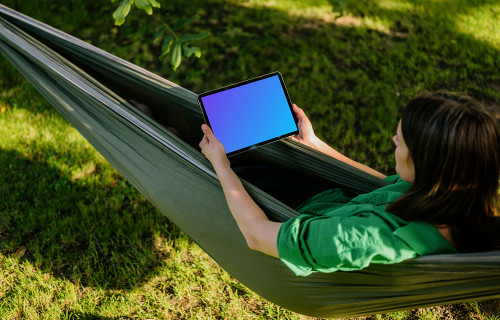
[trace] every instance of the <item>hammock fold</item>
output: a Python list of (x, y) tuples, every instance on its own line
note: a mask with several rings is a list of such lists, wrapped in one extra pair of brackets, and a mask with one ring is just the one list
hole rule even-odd
[[(249, 288), (268, 300), (295, 312), (318, 317), (349, 317), (391, 312), (404, 309), (500, 297), (500, 252), (427, 256), (392, 265), (373, 265), (361, 271), (324, 274), (316, 273), (306, 277), (297, 277), (279, 260), (249, 249), (228, 208), (218, 179), (210, 163), (198, 150), (185, 142), (200, 137), (203, 120), (195, 94), (173, 83), (71, 36), (1, 5), (0, 6), (0, 50), (69, 122), (127, 179), (157, 208), (188, 235), (224, 269)], [(245, 153), (241, 160), (274, 165), (331, 181), (352, 192), (363, 193), (384, 186), (386, 182), (300, 144), (287, 139)], [(244, 186), (269, 217), (281, 222), (298, 215), (296, 211), (250, 183), (243, 180)], [(179, 129), (183, 140), (132, 107), (127, 101), (132, 98), (151, 106), (161, 122)]]

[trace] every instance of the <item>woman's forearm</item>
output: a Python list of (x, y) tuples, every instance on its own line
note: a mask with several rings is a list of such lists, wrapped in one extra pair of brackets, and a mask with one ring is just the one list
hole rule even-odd
[(278, 258), (277, 241), (278, 233), (282, 223), (279, 223), (270, 221), (262, 210), (249, 195), (244, 188), (239, 178), (230, 167), (229, 163), (221, 162), (213, 164), (222, 186), (229, 208), (235, 219), (250, 248)]
[(341, 161), (346, 163), (352, 166), (368, 173), (382, 179), (386, 178), (386, 175), (383, 174), (367, 166), (353, 160), (345, 156), (318, 138), (316, 136), (311, 146), (313, 148), (334, 158)]
[(295, 140), (332, 157), (377, 177), (384, 179), (386, 176), (371, 168), (367, 166), (357, 162), (343, 155), (318, 138), (315, 134), (310, 121), (302, 109), (297, 106), (298, 105), (293, 104), (292, 106), (298, 120), (299, 134), (291, 138)]
[(278, 223), (270, 221), (265, 214), (247, 193), (238, 177), (230, 167), (229, 161), (226, 155), (225, 148), (215, 136), (208, 125), (203, 124), (201, 128), (205, 135), (199, 143), (202, 152), (212, 164), (221, 183), (229, 208), (249, 247), (254, 250), (260, 251), (271, 256), (278, 257), (277, 240), (278, 234), (282, 223)]

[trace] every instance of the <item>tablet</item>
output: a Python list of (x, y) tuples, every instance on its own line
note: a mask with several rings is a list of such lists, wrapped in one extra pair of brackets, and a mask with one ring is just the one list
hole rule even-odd
[(290, 136), (298, 134), (297, 120), (295, 115), (282, 77), (278, 71), (270, 74), (265, 75), (201, 94), (197, 98), (206, 122), (211, 128), (217, 138), (224, 146), (228, 157)]

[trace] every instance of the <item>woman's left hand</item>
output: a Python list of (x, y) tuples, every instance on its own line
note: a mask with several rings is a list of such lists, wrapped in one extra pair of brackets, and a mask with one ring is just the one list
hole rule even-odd
[(199, 144), (202, 152), (212, 164), (215, 167), (222, 164), (230, 164), (226, 154), (225, 149), (221, 142), (216, 138), (211, 129), (208, 125), (204, 124), (201, 126), (204, 136)]

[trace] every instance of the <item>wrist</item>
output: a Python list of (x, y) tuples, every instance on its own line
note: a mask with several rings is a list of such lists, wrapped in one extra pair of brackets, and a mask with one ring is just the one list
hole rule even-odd
[(230, 163), (226, 155), (224, 153), (224, 156), (219, 157), (215, 159), (212, 162), (214, 169), (219, 170), (217, 169), (222, 169), (230, 167)]
[(307, 146), (308, 146), (314, 149), (319, 151), (321, 149), (321, 145), (322, 141), (317, 137), (314, 135), (308, 139), (308, 141)]

